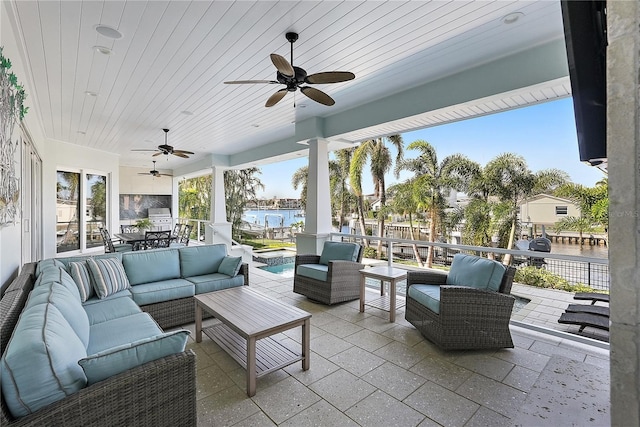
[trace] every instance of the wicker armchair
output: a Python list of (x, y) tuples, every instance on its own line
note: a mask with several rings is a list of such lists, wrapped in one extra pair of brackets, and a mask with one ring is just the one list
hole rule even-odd
[[(510, 293), (515, 271), (515, 267), (507, 267), (500, 282), (498, 291), (479, 289), (469, 286), (447, 285), (447, 273), (435, 271), (411, 271), (407, 273), (407, 292), (405, 318), (420, 331), (422, 335), (443, 349), (514, 348), (509, 328), (509, 323), (515, 299)], [(417, 293), (410, 288), (419, 284), (439, 285), (439, 314), (413, 297)]]
[[(354, 300), (359, 298), (359, 292), (360, 270), (365, 267), (361, 263), (363, 250), (362, 246), (354, 243), (326, 242), (323, 251), (323, 255), (297, 255), (295, 259), (295, 271), (293, 292), (307, 296), (309, 299), (330, 305), (342, 302)], [(353, 253), (357, 253), (355, 261), (331, 259), (326, 263), (326, 281), (298, 274), (299, 266), (316, 266), (323, 269), (322, 261), (331, 257), (332, 249), (331, 245), (349, 245), (353, 245)]]

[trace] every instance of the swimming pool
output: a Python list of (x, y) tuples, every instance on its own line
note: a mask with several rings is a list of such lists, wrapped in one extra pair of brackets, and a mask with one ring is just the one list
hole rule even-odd
[[(286, 264), (274, 265), (270, 265), (259, 267), (259, 268), (277, 275), (283, 278), (294, 278), (294, 271), (295, 263), (284, 263)], [(514, 295), (515, 299), (513, 311), (514, 313), (525, 307), (531, 300)], [(366, 281), (366, 286), (371, 288), (380, 289), (378, 280), (367, 278)], [(403, 281), (398, 283), (397, 292), (400, 295), (404, 296), (406, 293), (406, 282)]]

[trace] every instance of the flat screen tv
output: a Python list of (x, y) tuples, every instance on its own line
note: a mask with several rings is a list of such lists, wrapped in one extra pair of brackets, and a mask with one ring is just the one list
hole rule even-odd
[(575, 117), (579, 150), (580, 160), (595, 166), (605, 162), (607, 157), (606, 150), (606, 50), (607, 43), (606, 26), (606, 1), (598, 0), (579, 1), (571, 0), (562, 0), (561, 5), (565, 38)]

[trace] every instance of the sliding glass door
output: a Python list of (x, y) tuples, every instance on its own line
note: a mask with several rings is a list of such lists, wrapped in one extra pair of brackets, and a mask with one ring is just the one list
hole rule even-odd
[(104, 246), (98, 230), (107, 223), (108, 202), (107, 176), (93, 173), (86, 173), (82, 171), (73, 171), (57, 170), (57, 198), (56, 205), (57, 219), (56, 223), (57, 253), (75, 251)]

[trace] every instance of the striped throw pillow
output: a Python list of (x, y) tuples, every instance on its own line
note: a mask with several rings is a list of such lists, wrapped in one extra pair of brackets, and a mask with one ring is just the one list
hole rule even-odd
[(130, 288), (130, 284), (125, 272), (122, 262), (116, 258), (106, 258), (102, 259), (91, 259), (87, 260), (87, 264), (92, 277), (94, 289), (99, 298), (101, 299), (118, 292)]
[(70, 274), (77, 286), (80, 294), (81, 302), (85, 302), (94, 295), (94, 292), (89, 272), (87, 268), (86, 262), (82, 261), (83, 262), (70, 262), (68, 265), (68, 270)]

